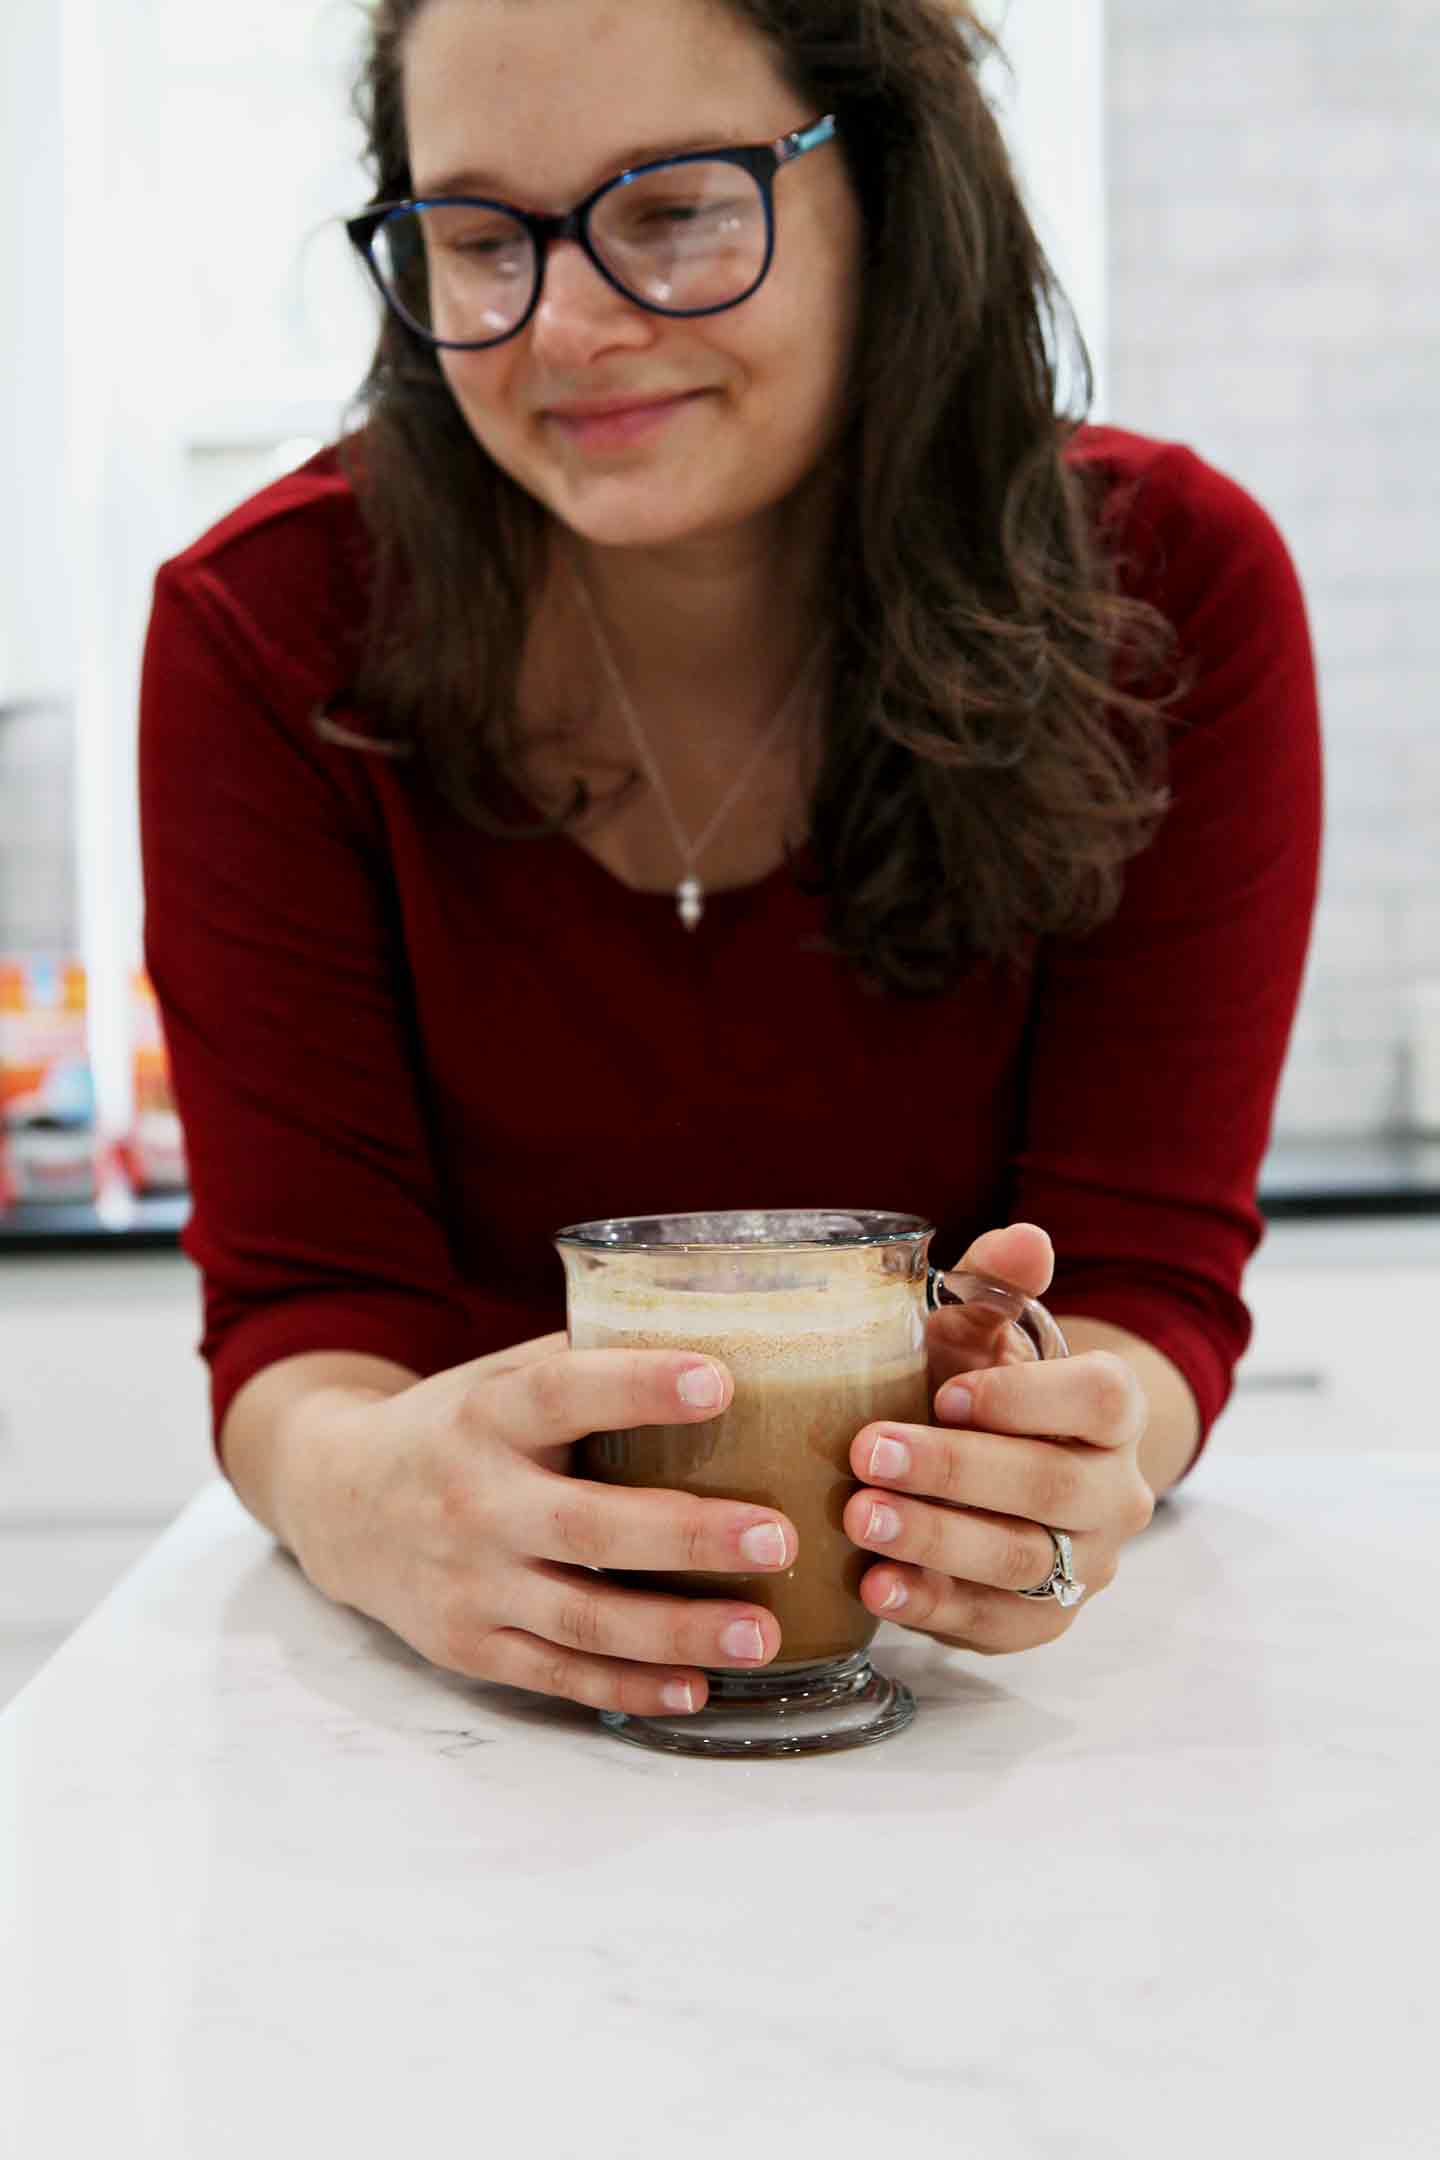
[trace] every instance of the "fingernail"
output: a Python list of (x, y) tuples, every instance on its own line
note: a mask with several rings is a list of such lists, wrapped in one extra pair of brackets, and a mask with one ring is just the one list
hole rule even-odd
[(871, 1456), (867, 1473), (870, 1478), (896, 1478), (907, 1474), (911, 1465), (910, 1449), (892, 1436), (882, 1436), (876, 1440)]
[(964, 1388), (947, 1386), (941, 1392), (937, 1400), (937, 1410), (947, 1423), (962, 1424), (969, 1422), (973, 1408), (973, 1398), (971, 1392)]
[(687, 1406), (698, 1408), (717, 1408), (722, 1401), (724, 1394), (724, 1381), (719, 1371), (714, 1365), (706, 1364), (689, 1369), (680, 1376), (676, 1387), (680, 1398)]
[(693, 1713), (696, 1708), (692, 1683), (672, 1681), (662, 1687), (662, 1701), (665, 1708), (673, 1712)]
[(881, 1612), (888, 1612), (904, 1606), (908, 1601), (908, 1592), (903, 1583), (897, 1579), (892, 1585), (880, 1609)]
[(765, 1656), (764, 1638), (758, 1623), (752, 1620), (733, 1622), (723, 1630), (720, 1640), (721, 1651), (729, 1658), (759, 1663)]
[(865, 1533), (867, 1542), (887, 1542), (893, 1540), (899, 1533), (901, 1525), (898, 1513), (890, 1507), (873, 1503)]
[(771, 1523), (754, 1526), (743, 1533), (739, 1541), (740, 1550), (743, 1557), (760, 1567), (773, 1568), (783, 1565), (786, 1557), (786, 1543), (784, 1533), (778, 1524)]

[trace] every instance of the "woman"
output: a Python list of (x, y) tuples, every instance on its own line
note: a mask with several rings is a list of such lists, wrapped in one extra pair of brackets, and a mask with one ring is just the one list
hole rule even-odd
[(1056, 419), (1048, 274), (974, 75), (983, 40), (949, 0), (381, 0), (364, 87), (376, 206), (350, 226), (388, 303), (361, 429), (235, 513), (161, 573), (147, 659), (142, 752), (149, 952), (188, 1136), (219, 1448), (237, 1493), (319, 1584), (454, 1670), (639, 1714), (704, 1705), (704, 1667), (759, 1666), (781, 1649), (774, 1618), (752, 1603), (649, 1597), (593, 1568), (759, 1570), (793, 1562), (794, 1525), (766, 1508), (591, 1486), (568, 1475), (571, 1443), (588, 1430), (717, 1415), (732, 1382), (701, 1357), (567, 1350), (553, 1226), (616, 1213), (842, 1201), (928, 1212), (952, 1255), (1046, 1293), (1076, 1354), (1057, 1365), (1007, 1366), (953, 1316), (933, 1321), (934, 1425), (857, 1435), (846, 1531), (869, 1554), (864, 1603), (943, 1641), (993, 1653), (1049, 1642), (1075, 1621), (1053, 1567), (1061, 1528), (1092, 1596), (1204, 1441), (1247, 1335), (1239, 1277), (1260, 1230), (1254, 1188), (1301, 973), (1315, 878), (1318, 790), (1314, 682), (1301, 599), (1280, 538), (1250, 497), (1181, 447)]

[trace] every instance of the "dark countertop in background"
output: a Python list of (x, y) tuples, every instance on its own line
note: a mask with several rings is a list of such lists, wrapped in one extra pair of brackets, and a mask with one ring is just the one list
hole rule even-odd
[(128, 1200), (106, 1207), (103, 1218), (94, 1206), (78, 1203), (26, 1204), (0, 1216), (0, 1255), (120, 1251), (174, 1250), (191, 1208), (188, 1194)]
[[(1440, 1140), (1397, 1139), (1364, 1141), (1308, 1142), (1277, 1145), (1264, 1162), (1260, 1190), (1261, 1207), (1268, 1221), (1440, 1214)], [(101, 1215), (86, 1205), (24, 1206), (0, 1218), (0, 1255), (175, 1249), (189, 1210), (188, 1195), (117, 1201)]]

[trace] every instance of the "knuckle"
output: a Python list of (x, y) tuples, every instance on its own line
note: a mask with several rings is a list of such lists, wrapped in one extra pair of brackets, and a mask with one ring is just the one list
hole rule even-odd
[(597, 1504), (580, 1491), (562, 1491), (548, 1507), (548, 1525), (556, 1546), (564, 1556), (584, 1559), (588, 1564), (603, 1565), (613, 1545), (613, 1539)]
[(481, 1635), (468, 1602), (459, 1598), (445, 1600), (437, 1617), (434, 1650), (430, 1653), (439, 1664), (466, 1677), (483, 1677)]
[(954, 1586), (949, 1578), (943, 1578), (914, 1566), (898, 1568), (895, 1572), (907, 1593), (906, 1603), (896, 1617), (902, 1625), (931, 1627), (940, 1615), (942, 1607)]
[(942, 1441), (931, 1462), (923, 1465), (924, 1483), (927, 1489), (933, 1490), (938, 1498), (955, 1504), (963, 1503), (965, 1496), (965, 1469), (961, 1442), (947, 1436)]
[(478, 1511), (476, 1489), (470, 1477), (459, 1467), (449, 1466), (440, 1473), (434, 1488), (434, 1504), (441, 1524), (451, 1533), (463, 1535), (475, 1530)]
[(927, 1506), (900, 1509), (901, 1529), (898, 1543), (908, 1556), (923, 1567), (944, 1576), (950, 1574), (944, 1565), (944, 1547), (950, 1525), (942, 1511)]
[(538, 1691), (558, 1697), (585, 1701), (583, 1670), (579, 1660), (563, 1646), (552, 1642), (545, 1645), (540, 1658), (534, 1684)]
[(567, 1426), (571, 1394), (568, 1368), (563, 1354), (552, 1358), (540, 1359), (524, 1370), (533, 1415), (540, 1424), (551, 1428)]
[(554, 1623), (556, 1640), (577, 1650), (593, 1653), (601, 1648), (604, 1631), (604, 1622), (599, 1600), (592, 1592), (575, 1591), (565, 1598), (558, 1609)]
[(469, 1445), (489, 1435), (491, 1407), (489, 1386), (480, 1381), (466, 1389), (449, 1410), (448, 1415), (461, 1438)]
[(710, 1557), (711, 1537), (708, 1517), (704, 1512), (691, 1509), (682, 1514), (677, 1524), (680, 1545), (686, 1569), (703, 1569)]
[(924, 1622), (929, 1632), (960, 1647), (969, 1647), (976, 1639), (978, 1614), (984, 1602), (971, 1587), (953, 1580), (942, 1581), (931, 1575), (925, 1575), (912, 1589), (911, 1605), (906, 1610)]
[(1084, 1355), (1089, 1406), (1101, 1427), (1113, 1426), (1126, 1419), (1134, 1407), (1138, 1383), (1129, 1365), (1114, 1351), (1098, 1349)]

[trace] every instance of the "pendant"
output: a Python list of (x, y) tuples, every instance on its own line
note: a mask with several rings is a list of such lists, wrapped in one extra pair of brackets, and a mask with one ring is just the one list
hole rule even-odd
[(677, 910), (680, 921), (687, 930), (693, 932), (701, 921), (704, 910), (704, 894), (701, 882), (691, 874), (681, 881), (676, 890)]

